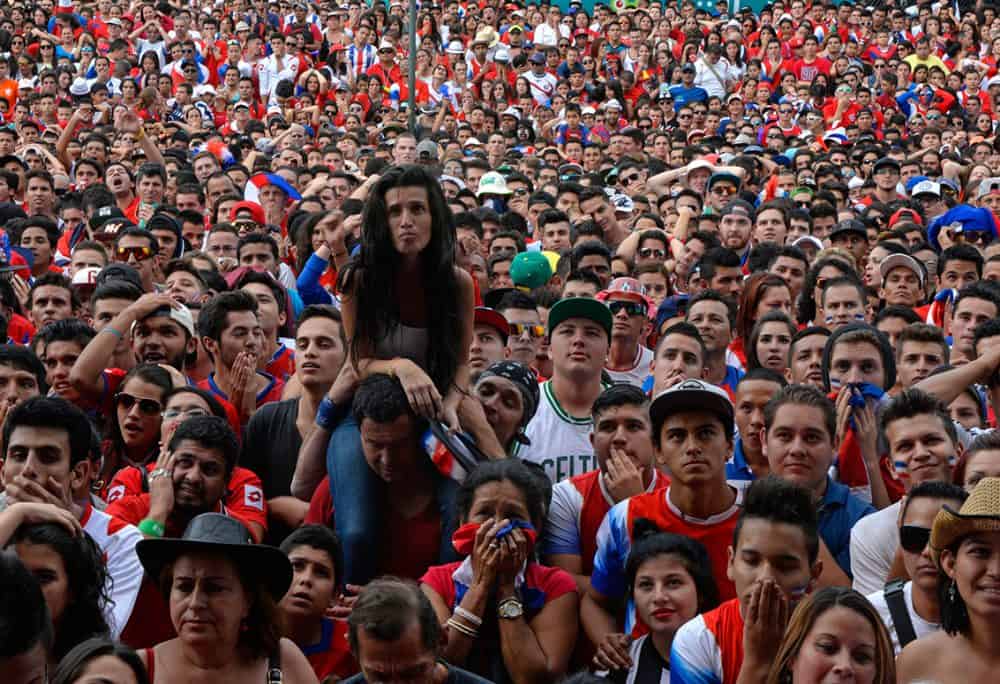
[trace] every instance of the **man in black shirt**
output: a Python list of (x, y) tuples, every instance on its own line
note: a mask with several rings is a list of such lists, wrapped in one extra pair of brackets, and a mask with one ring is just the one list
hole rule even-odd
[(269, 540), (276, 544), (293, 529), (301, 525), (308, 508), (308, 502), (292, 496), (291, 483), (302, 442), (314, 427), (317, 407), (336, 379), (344, 360), (346, 347), (339, 311), (328, 305), (310, 305), (303, 310), (296, 327), (296, 372), (289, 384), (301, 388), (301, 396), (267, 404), (254, 413), (247, 426), (240, 464), (256, 473), (262, 481), (270, 519)]

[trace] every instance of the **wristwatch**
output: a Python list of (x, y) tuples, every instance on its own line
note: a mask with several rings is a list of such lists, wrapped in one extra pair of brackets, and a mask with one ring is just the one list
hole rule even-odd
[(518, 599), (510, 598), (502, 601), (498, 604), (497, 613), (499, 618), (512, 620), (517, 619), (523, 616), (523, 605)]

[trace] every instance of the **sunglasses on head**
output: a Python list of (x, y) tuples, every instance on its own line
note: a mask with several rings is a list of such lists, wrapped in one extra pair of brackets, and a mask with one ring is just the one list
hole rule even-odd
[(608, 306), (612, 314), (615, 315), (624, 310), (628, 316), (639, 315), (645, 316), (646, 312), (646, 308), (644, 305), (637, 302), (616, 300), (608, 302)]
[(148, 416), (152, 416), (160, 414), (162, 408), (160, 403), (156, 400), (143, 398), (141, 399), (124, 392), (119, 392), (115, 397), (115, 404), (129, 412), (137, 403), (141, 412)]
[(904, 525), (900, 527), (900, 546), (906, 551), (914, 554), (923, 552), (929, 542), (931, 534), (931, 529), (929, 528), (910, 525)]
[(515, 336), (522, 336), (527, 332), (531, 338), (540, 338), (545, 336), (545, 327), (542, 325), (530, 325), (515, 323), (511, 323), (509, 326), (511, 334)]
[(118, 260), (122, 261), (126, 261), (133, 257), (140, 262), (148, 259), (153, 256), (153, 251), (151, 247), (147, 246), (136, 246), (134, 247), (117, 247), (115, 253)]

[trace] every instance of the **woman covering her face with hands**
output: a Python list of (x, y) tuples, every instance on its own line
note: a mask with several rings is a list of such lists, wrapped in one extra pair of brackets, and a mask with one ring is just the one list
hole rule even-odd
[(578, 629), (578, 599), (573, 577), (561, 569), (542, 566), (534, 560), (534, 545), (545, 518), (547, 477), (514, 458), (483, 463), (470, 474), (459, 491), (457, 503), (462, 522), (452, 539), (457, 551), (466, 557), (463, 561), (430, 568), (420, 581), (448, 635), (443, 655), (450, 663), (462, 666), (494, 682), (531, 681), (556, 681), (565, 673)]

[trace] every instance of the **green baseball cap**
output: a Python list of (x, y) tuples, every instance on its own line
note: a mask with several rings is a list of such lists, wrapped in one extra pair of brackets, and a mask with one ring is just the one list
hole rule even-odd
[(607, 305), (596, 299), (585, 297), (571, 297), (559, 301), (550, 309), (548, 319), (548, 331), (550, 336), (560, 323), (573, 318), (582, 318), (598, 323), (605, 331), (610, 339), (613, 321), (613, 317)]
[(552, 276), (552, 269), (548, 259), (539, 252), (522, 252), (515, 255), (510, 266), (510, 276), (515, 286), (522, 287), (532, 290), (548, 283)]

